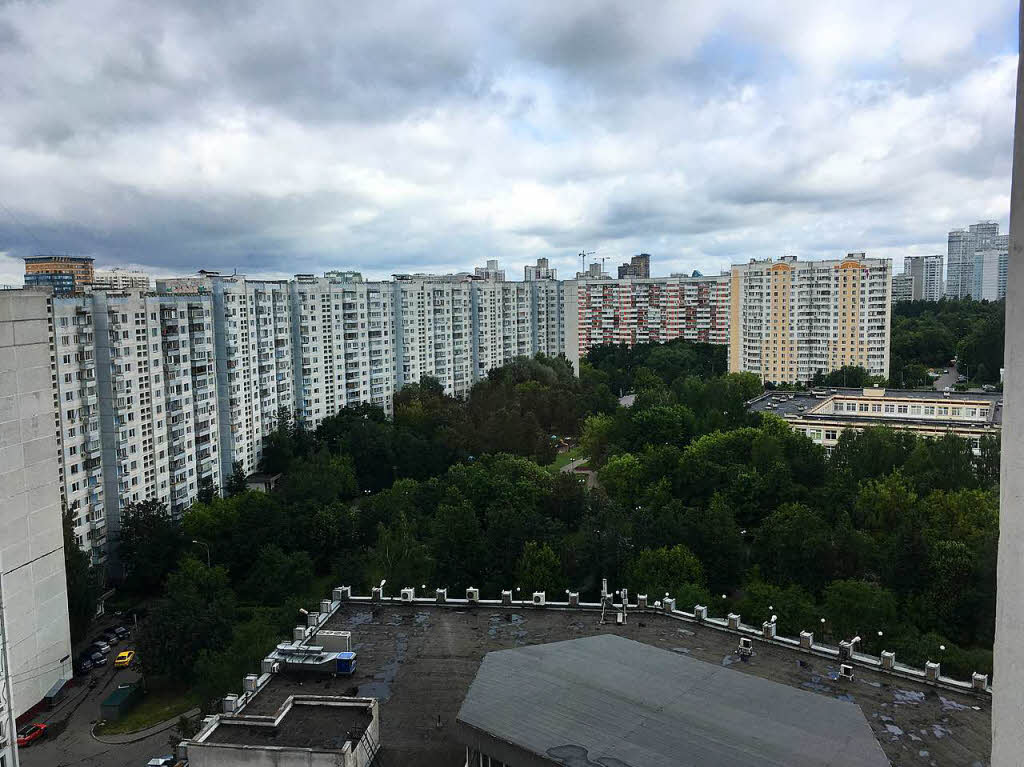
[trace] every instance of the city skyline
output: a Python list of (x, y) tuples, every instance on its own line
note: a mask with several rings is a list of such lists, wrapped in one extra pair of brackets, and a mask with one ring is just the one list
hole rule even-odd
[[(0, 216), (0, 283), (18, 283), (21, 257), (42, 251), (93, 255), (103, 266), (135, 266), (156, 274), (187, 274), (202, 267), (269, 278), (355, 265), (372, 279), (403, 271), (459, 272), (493, 257), (517, 266), (545, 256), (562, 275), (576, 272), (579, 250), (596, 250), (613, 265), (648, 251), (667, 273), (696, 268), (709, 275), (748, 259), (791, 254), (810, 260), (860, 250), (900, 263), (904, 256), (944, 252), (945, 233), (965, 221), (990, 219), (1008, 227), (1012, 89), (1017, 56), (1012, 3), (993, 2), (961, 6), (836, 4), (776, 14), (719, 2), (643, 14), (605, 3), (561, 8), (495, 7), (470, 13), (420, 6), (354, 18), (310, 4), (270, 19), (203, 8), (152, 9), (126, 20), (111, 7), (10, 5), (0, 10), (0, 61), (20, 87), (0, 104), (0, 182), (20, 193), (4, 198)], [(421, 33), (426, 22), (448, 32), (426, 42)]]

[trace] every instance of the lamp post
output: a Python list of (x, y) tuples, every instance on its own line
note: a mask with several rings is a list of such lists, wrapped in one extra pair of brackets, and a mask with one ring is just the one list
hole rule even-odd
[(211, 567), (210, 548), (208, 544), (202, 541), (193, 538), (192, 543), (198, 545), (202, 545), (206, 551), (207, 565), (209, 569)]

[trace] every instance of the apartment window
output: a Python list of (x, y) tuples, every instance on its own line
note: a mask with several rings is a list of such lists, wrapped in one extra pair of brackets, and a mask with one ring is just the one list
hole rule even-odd
[(908, 411), (908, 406), (904, 404), (903, 405), (899, 405), (897, 406), (897, 410), (898, 414), (906, 414)]
[(885, 407), (884, 412), (890, 414), (894, 413), (895, 411), (895, 406), (892, 404), (886, 404)]

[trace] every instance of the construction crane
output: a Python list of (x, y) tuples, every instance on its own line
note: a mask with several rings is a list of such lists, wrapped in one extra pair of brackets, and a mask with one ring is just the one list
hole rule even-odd
[(581, 272), (586, 272), (586, 266), (585, 262), (587, 257), (590, 256), (595, 255), (598, 251), (581, 251), (578, 255), (581, 260)]

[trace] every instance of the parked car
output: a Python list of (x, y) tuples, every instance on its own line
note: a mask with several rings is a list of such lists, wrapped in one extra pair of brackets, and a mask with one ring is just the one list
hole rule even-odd
[(87, 674), (94, 668), (94, 664), (89, 656), (85, 656), (78, 659), (75, 665), (75, 671), (79, 674)]
[(95, 637), (91, 643), (90, 648), (94, 648), (99, 651), (105, 654), (109, 654), (111, 648), (108, 642), (102, 637)]
[(90, 657), (95, 667), (102, 666), (107, 663), (107, 657), (104, 653), (97, 651), (91, 651)]
[(135, 655), (135, 651), (131, 650), (127, 650), (119, 653), (114, 663), (115, 668), (126, 668), (130, 666), (134, 659)]
[(22, 748), (28, 746), (46, 736), (47, 729), (47, 725), (40, 723), (34, 723), (23, 726), (17, 733), (17, 745)]
[(131, 632), (127, 627), (123, 626), (118, 626), (113, 629), (112, 630), (122, 639), (129, 637)]
[(177, 762), (176, 758), (172, 755), (166, 755), (158, 757), (154, 757), (147, 762), (146, 767), (173, 767)]
[(111, 646), (115, 646), (120, 642), (120, 638), (114, 630), (110, 629), (102, 632), (102, 636), (104, 640)]

